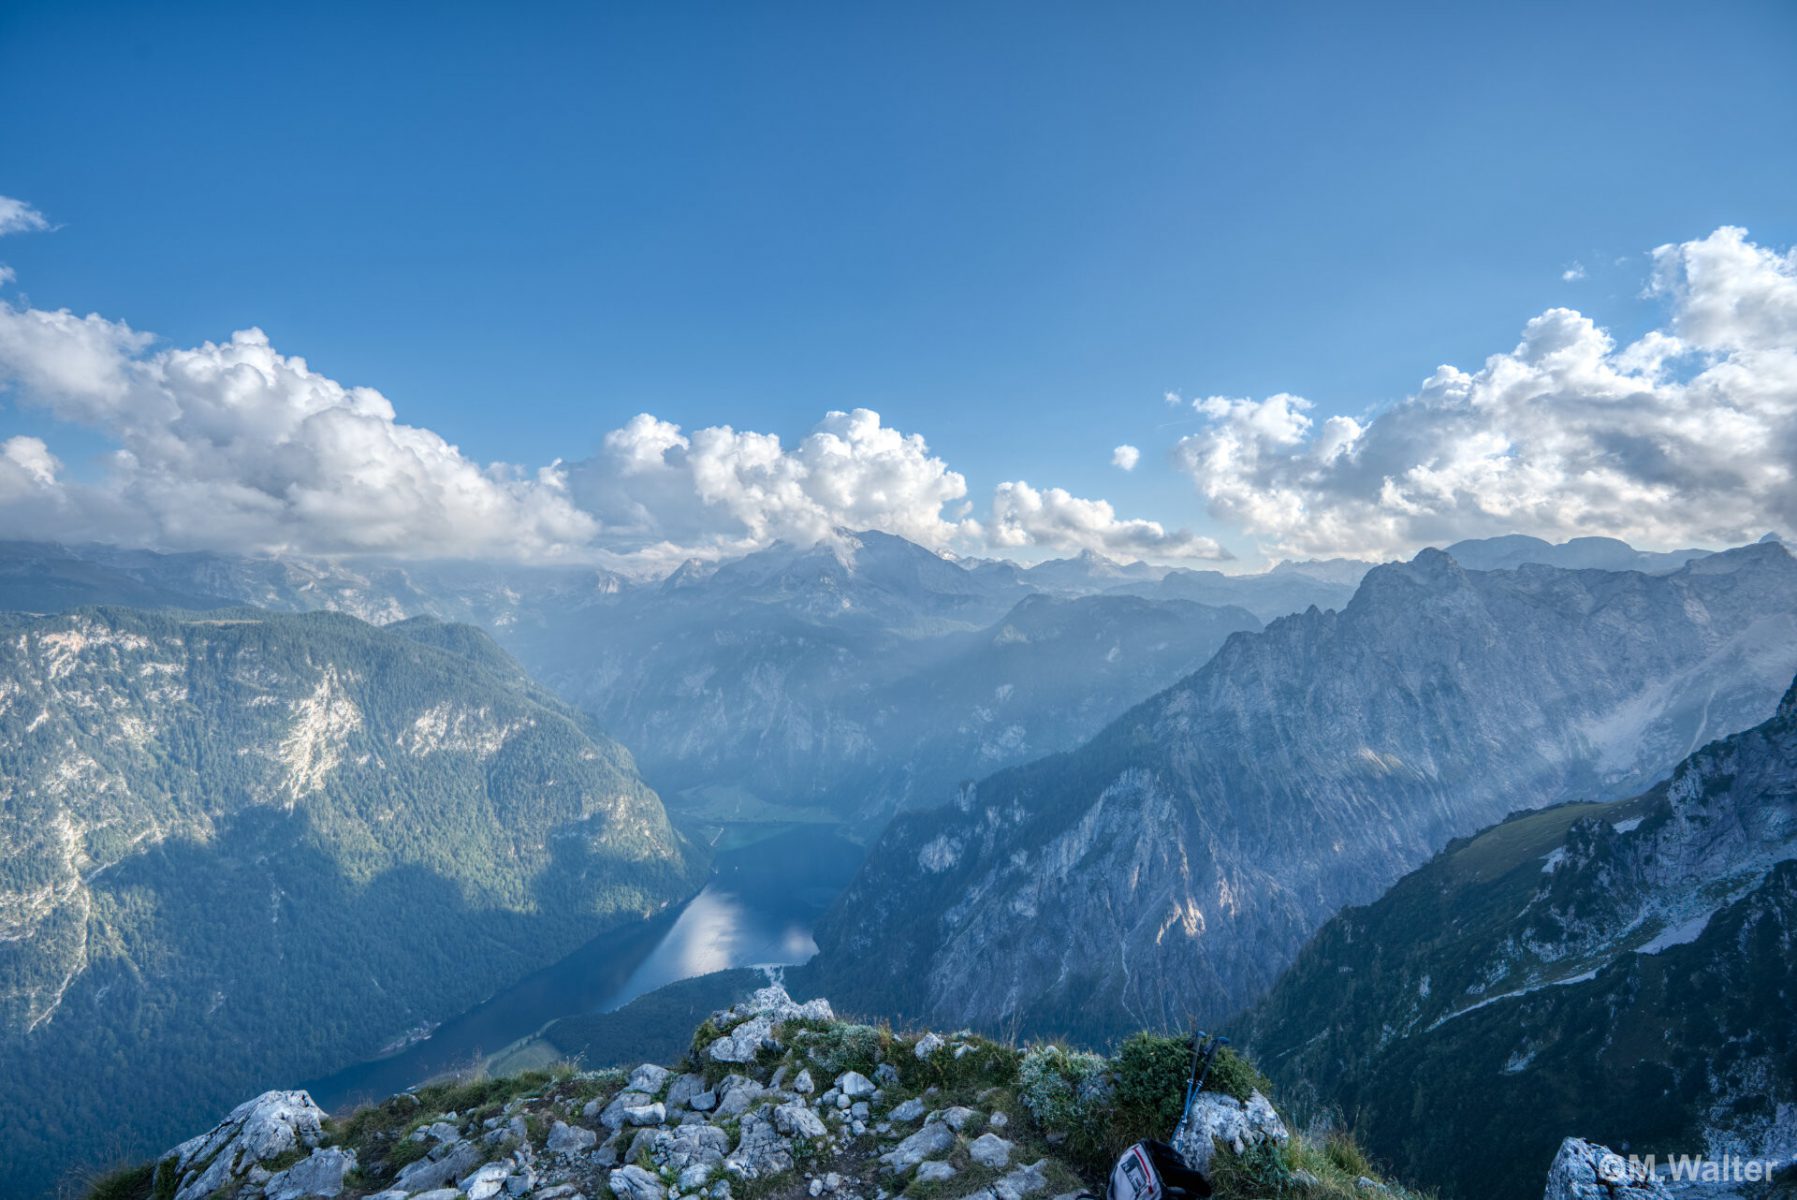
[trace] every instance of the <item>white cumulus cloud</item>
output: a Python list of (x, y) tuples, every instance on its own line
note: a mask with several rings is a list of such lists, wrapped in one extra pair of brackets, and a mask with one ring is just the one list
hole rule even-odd
[(1140, 457), (1140, 452), (1138, 448), (1129, 444), (1123, 444), (1114, 448), (1112, 455), (1112, 464), (1125, 472), (1133, 471), (1138, 464)]
[(150, 352), (151, 338), (105, 318), (0, 305), (0, 381), (18, 400), (106, 434), (118, 444), (97, 483), (62, 482), (46, 446), (35, 438), (15, 438), (6, 443), (0, 524), (10, 536), (92, 538), (174, 547), (427, 555), (558, 556), (588, 542), (597, 524), (570, 502), (557, 467), (526, 476), (503, 466), (481, 467), (430, 430), (401, 424), (388, 400), (374, 389), (344, 386), (275, 349), (258, 329), (239, 332), (226, 343)]
[(1114, 557), (1132, 558), (1221, 560), (1231, 557), (1217, 542), (1182, 529), (1172, 531), (1152, 520), (1119, 518), (1108, 501), (1075, 497), (1062, 488), (1036, 489), (1023, 480), (1001, 483), (994, 493), (991, 520), (985, 531), (992, 545), (1003, 548), (1034, 546), (1067, 551), (1092, 550)]
[(1671, 300), (1668, 325), (1620, 348), (1606, 331), (1575, 310), (1555, 307), (1528, 322), (1516, 347), (1469, 371), (1443, 365), (1415, 394), (1364, 422), (1340, 416), (1318, 423), (1303, 398), (1282, 394), (1259, 400), (1212, 397), (1192, 402), (1207, 428), (1180, 441), (1176, 454), (1216, 514), (1257, 537), (1271, 554), (1389, 557), (1464, 537), (1520, 532), (1556, 539), (1603, 532), (1649, 547), (1738, 543), (1770, 528), (1797, 529), (1797, 255), (1756, 246), (1740, 228), (1725, 227), (1704, 238), (1655, 250), (1652, 292)]
[(605, 436), (599, 455), (570, 469), (571, 489), (578, 503), (601, 522), (598, 541), (612, 551), (675, 558), (742, 552), (781, 539), (810, 543), (831, 536), (836, 529), (880, 529), (934, 547), (977, 531), (958, 511), (967, 492), (966, 480), (930, 451), (923, 437), (884, 426), (878, 412), (858, 409), (831, 412), (794, 446), (785, 448), (777, 435), (717, 426), (691, 431), (644, 412)]

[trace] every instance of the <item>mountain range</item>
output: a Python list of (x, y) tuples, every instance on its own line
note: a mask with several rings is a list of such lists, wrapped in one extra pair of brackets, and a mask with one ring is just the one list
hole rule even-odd
[[(1776, 854), (1750, 879), (1667, 843), (1609, 858), (1605, 831), (1651, 830), (1669, 771), (1731, 787), (1698, 749), (1768, 719), (1797, 669), (1797, 562), (1776, 540), (1722, 552), (1643, 553), (1608, 539), (1485, 539), (1399, 563), (1303, 562), (1248, 576), (1115, 563), (1094, 554), (1033, 566), (952, 558), (881, 533), (844, 533), (642, 581), (595, 568), (186, 554), (0, 543), (0, 948), (0, 1112), (0, 1156), (39, 1169), (151, 1148), (237, 1095), (316, 1076), (395, 1047), (615, 925), (637, 922), (697, 890), (708, 859), (675, 825), (710, 841), (729, 822), (832, 821), (873, 846), (815, 934), (821, 955), (789, 978), (868, 1015), (1102, 1044), (1133, 1030), (1216, 1022), (1273, 993), (1249, 1023), (1289, 1095), (1366, 1122), (1380, 1153), (1468, 1195), (1481, 1185), (1425, 1163), (1448, 1144), (1403, 1132), (1409, 1053), (1485, 1061), (1498, 1050), (1477, 987), (1513, 972), (1550, 1033), (1596, 1017), (1584, 987), (1705, 952), (1693, 976), (1735, 988), (1742, 1031), (1789, 989), (1775, 969), (1728, 967), (1710, 941), (1778, 921)], [(1390, 963), (1328, 1024), (1331, 931), (1416, 888), (1406, 873), (1466, 859), (1461, 839), (1519, 812), (1474, 844), (1561, 850), (1549, 877), (1508, 859), (1507, 875), (1571, 889), (1548, 904), (1462, 888), (1467, 911), (1442, 917), (1475, 941), (1444, 948), (1427, 925), (1380, 917)], [(1648, 1122), (1650, 1071), (1612, 1129), (1768, 1140), (1746, 1093), (1680, 1076), (1681, 1116)], [(1512, 1074), (1571, 1089), (1573, 1043), (1547, 1040)], [(1584, 1111), (1571, 1102), (1531, 1125), (1517, 1101), (1516, 1137), (1544, 1145)], [(1445, 1009), (1376, 1028), (1426, 976)], [(1687, 989), (1655, 1018), (1672, 1030), (1716, 1015)], [(1629, 871), (1685, 855), (1685, 884), (1648, 874), (1612, 888)], [(1763, 1044), (1740, 1062), (1789, 1091)], [(1529, 930), (1522, 956), (1494, 931)], [(1687, 1028), (1692, 1055), (1715, 1048)], [(16, 1177), (27, 1195), (51, 1179)]]
[[(44, 613), (103, 603), (204, 609), (245, 604), (276, 611), (341, 611), (379, 624), (418, 615), (476, 624), (488, 630), (539, 680), (587, 711), (629, 747), (670, 804), (700, 820), (750, 816), (843, 820), (870, 836), (896, 811), (946, 804), (960, 784), (1084, 741), (1130, 707), (1204, 664), (1228, 635), (1293, 612), (1344, 607), (1371, 564), (1349, 560), (1281, 563), (1265, 573), (1235, 575), (1116, 562), (1090, 552), (1025, 568), (1006, 561), (953, 559), (888, 534), (843, 532), (813, 546), (781, 544), (723, 563), (688, 562), (662, 580), (632, 580), (601, 568), (184, 554), (15, 542), (0, 544), (0, 606)], [(1558, 546), (1534, 538), (1497, 538), (1455, 546), (1468, 559), (1666, 571), (1701, 551), (1648, 555), (1611, 539), (1580, 539)], [(956, 678), (967, 655), (973, 679)]]
[(1195, 1013), (1216, 1021), (1264, 993), (1320, 924), (1345, 905), (1367, 902), (1450, 842), (1510, 813), (1581, 797), (1624, 797), (1659, 779), (1697, 746), (1765, 719), (1797, 669), (1797, 559), (1773, 542), (1697, 559), (1665, 575), (1527, 566), (1513, 571), (1469, 572), (1440, 550), (1371, 570), (1342, 611), (1307, 611), (1232, 637), (1201, 669), (1131, 710), (1078, 749), (990, 775), (943, 807), (893, 821), (819, 930), (813, 984), (850, 1003), (908, 1018), (1101, 1039), (1130, 1026), (1183, 1026)]

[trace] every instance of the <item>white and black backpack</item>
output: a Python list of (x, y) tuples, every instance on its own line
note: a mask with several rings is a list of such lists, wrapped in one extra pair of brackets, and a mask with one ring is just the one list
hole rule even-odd
[[(1191, 1166), (1175, 1146), (1158, 1140), (1145, 1139), (1132, 1145), (1122, 1153), (1112, 1170), (1105, 1200), (1194, 1200), (1210, 1196), (1212, 1190), (1206, 1178)], [(1229, 1039), (1219, 1036), (1209, 1037), (1201, 1030), (1193, 1036), (1193, 1058), (1182, 1115), (1173, 1137), (1176, 1142), (1189, 1119), (1197, 1095), (1217, 1054)]]
[(1211, 1195), (1211, 1188), (1203, 1176), (1189, 1166), (1183, 1155), (1169, 1143), (1148, 1139), (1136, 1143), (1125, 1150), (1113, 1168), (1107, 1190), (1106, 1200), (1196, 1200)]

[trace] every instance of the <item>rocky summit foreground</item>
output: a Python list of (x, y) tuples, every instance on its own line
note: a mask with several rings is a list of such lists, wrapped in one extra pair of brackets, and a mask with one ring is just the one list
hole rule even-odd
[[(1101, 1173), (1112, 1148), (1176, 1115), (1185, 1044), (1172, 1039), (1140, 1038), (1117, 1061), (1046, 1046), (1022, 1052), (972, 1035), (908, 1034), (838, 1020), (825, 1000), (796, 1003), (777, 985), (708, 1020), (679, 1070), (646, 1063), (629, 1072), (557, 1072), (429, 1086), (333, 1121), (302, 1092), (270, 1092), (237, 1108), (214, 1129), (177, 1146), (154, 1162), (104, 1179), (92, 1190), (96, 1200), (194, 1200), (221, 1195), (243, 1200), (368, 1197), (443, 1200), (520, 1196), (551, 1200), (741, 1200), (771, 1196), (860, 1198), (949, 1195), (999, 1200), (1072, 1196)], [(1232, 1060), (1225, 1081), (1245, 1094), (1218, 1092), (1205, 1100), (1205, 1124), (1233, 1142), (1230, 1157), (1297, 1146), (1254, 1085), (1258, 1078), (1241, 1060)]]
[[(1190, 1043), (1176, 1038), (1137, 1033), (1108, 1057), (1046, 1044), (1019, 1050), (971, 1034), (905, 1033), (838, 1020), (825, 1000), (798, 1003), (773, 985), (702, 1025), (686, 1060), (674, 1069), (646, 1063), (629, 1072), (564, 1070), (429, 1085), (333, 1120), (302, 1091), (272, 1091), (241, 1105), (212, 1130), (181, 1143), (151, 1163), (115, 1172), (90, 1186), (89, 1200), (696, 1200), (891, 1200), (1070, 1200), (1088, 1190), (1100, 1193), (1114, 1155), (1141, 1137), (1169, 1137), (1181, 1110)], [(1412, 1192), (1381, 1179), (1346, 1135), (1324, 1129), (1290, 1130), (1264, 1093), (1265, 1081), (1247, 1061), (1223, 1051), (1197, 1104), (1182, 1148), (1221, 1197), (1411, 1197)]]

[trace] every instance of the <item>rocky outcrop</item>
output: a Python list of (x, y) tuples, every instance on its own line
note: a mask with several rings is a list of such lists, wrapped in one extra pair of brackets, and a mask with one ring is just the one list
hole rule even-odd
[(1215, 1092), (1202, 1092), (1195, 1098), (1190, 1114), (1173, 1144), (1192, 1167), (1208, 1177), (1213, 1159), (1221, 1147), (1239, 1156), (1253, 1147), (1284, 1145), (1291, 1139), (1287, 1128), (1267, 1098), (1258, 1091), (1253, 1091), (1246, 1102)]
[(1671, 1195), (1659, 1181), (1635, 1164), (1605, 1147), (1570, 1136), (1564, 1140), (1551, 1165), (1542, 1200), (1671, 1200)]
[(268, 1176), (262, 1165), (297, 1150), (310, 1150), (322, 1142), (325, 1114), (305, 1091), (271, 1091), (239, 1106), (210, 1131), (181, 1144), (169, 1153), (165, 1169), (176, 1183), (174, 1200), (203, 1200), (224, 1187), (243, 1181), (260, 1171), (265, 1182)]

